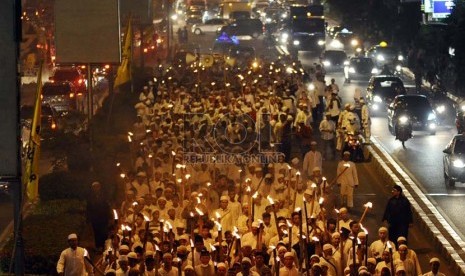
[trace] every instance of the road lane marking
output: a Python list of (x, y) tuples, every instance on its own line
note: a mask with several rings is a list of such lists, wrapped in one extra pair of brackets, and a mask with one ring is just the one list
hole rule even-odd
[(456, 194), (440, 193), (429, 193), (424, 195), (433, 196), (444, 196), (457, 197), (461, 197), (465, 196), (465, 194)]

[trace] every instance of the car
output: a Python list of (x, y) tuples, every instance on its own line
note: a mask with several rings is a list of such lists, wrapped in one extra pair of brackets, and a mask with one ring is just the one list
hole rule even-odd
[(197, 24), (202, 23), (203, 17), (203, 11), (201, 10), (196, 9), (194, 10), (188, 10), (186, 13), (186, 23), (189, 24)]
[(56, 67), (51, 77), (49, 78), (50, 82), (62, 83), (63, 82), (68, 82), (72, 83), (72, 84), (77, 91), (82, 93), (86, 91), (87, 91), (86, 79), (84, 74), (81, 71), (79, 67), (74, 66), (70, 67)]
[(250, 36), (254, 38), (259, 37), (263, 32), (264, 27), (262, 22), (258, 19), (239, 19), (225, 26), (220, 29), (220, 34), (225, 33), (230, 36)]
[(380, 45), (376, 45), (368, 49), (365, 55), (368, 57), (372, 58), (378, 68), (380, 68), (386, 65), (392, 69), (396, 68), (396, 66), (401, 64), (404, 59), (403, 55), (397, 49), (393, 47), (387, 46), (387, 44), (381, 43)]
[(410, 95), (400, 95), (396, 96), (388, 108), (388, 128), (394, 135), (397, 119), (401, 116), (406, 116), (411, 124), (413, 130), (427, 131), (432, 135), (436, 135), (437, 122), (436, 115), (427, 97), (423, 95), (415, 94)]
[(447, 145), (443, 151), (444, 154), (443, 159), (443, 168), (444, 178), (447, 185), (453, 187), (456, 182), (465, 182), (465, 134), (456, 134)]
[(332, 41), (337, 41), (343, 46), (339, 48), (350, 49), (356, 49), (356, 48), (361, 46), (361, 40), (354, 33), (347, 30), (348, 29), (344, 29), (339, 32), (337, 32), (334, 36), (334, 40)]
[(220, 27), (227, 25), (228, 21), (229, 20), (218, 18), (214, 18), (208, 20), (203, 23), (194, 24), (191, 28), (192, 33), (199, 35), (207, 33), (213, 33), (217, 32)]
[(369, 81), (370, 77), (379, 73), (379, 69), (375, 67), (373, 60), (371, 58), (363, 57), (351, 57), (344, 67), (344, 71), (345, 81), (349, 83), (353, 80), (362, 80)]
[(60, 113), (64, 113), (68, 112), (72, 110), (76, 110), (82, 107), (84, 99), (83, 94), (77, 91), (71, 82), (45, 82), (42, 88), (42, 104), (50, 105), (53, 108)]
[(326, 71), (342, 71), (344, 67), (344, 62), (348, 61), (347, 60), (347, 54), (342, 50), (327, 50), (321, 55), (320, 59)]
[[(42, 139), (46, 139), (51, 138), (56, 134), (59, 129), (60, 116), (56, 110), (51, 106), (47, 104), (42, 104), (41, 109), (41, 126), (40, 135)], [(34, 106), (29, 105), (25, 105), (20, 108), (20, 120), (22, 126), (28, 128), (30, 130), (34, 113)]]
[(397, 95), (401, 95), (406, 94), (406, 90), (404, 86), (403, 82), (398, 76), (388, 75), (377, 75), (370, 78), (368, 86), (366, 92), (367, 103), (371, 110), (375, 112), (385, 110), (392, 101)]

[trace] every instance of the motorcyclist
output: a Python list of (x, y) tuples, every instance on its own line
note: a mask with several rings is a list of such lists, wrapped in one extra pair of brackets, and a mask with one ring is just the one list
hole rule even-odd
[(382, 71), (381, 70), (380, 75), (392, 75), (391, 69), (390, 71), (388, 64), (384, 65)]

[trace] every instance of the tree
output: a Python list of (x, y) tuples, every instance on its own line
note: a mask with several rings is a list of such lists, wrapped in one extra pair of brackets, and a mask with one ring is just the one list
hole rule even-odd
[(462, 50), (465, 49), (465, 1), (461, 0), (457, 0), (451, 14), (447, 19), (446, 22), (449, 26), (449, 31), (447, 35), (448, 39), (451, 48), (456, 49), (455, 54), (452, 58), (452, 62), (455, 67), (456, 82), (455, 85), (458, 93), (463, 93), (465, 90), (465, 84), (463, 81), (465, 78), (465, 51)]

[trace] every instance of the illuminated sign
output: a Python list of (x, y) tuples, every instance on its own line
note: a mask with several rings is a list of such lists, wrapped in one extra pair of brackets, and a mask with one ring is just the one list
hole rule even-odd
[(449, 0), (433, 0), (433, 6), (432, 4), (433, 12), (433, 18), (445, 18), (450, 15), (450, 14), (452, 10), (455, 5), (453, 1)]

